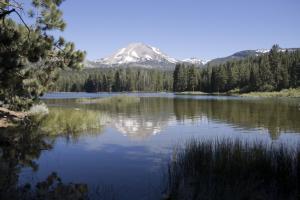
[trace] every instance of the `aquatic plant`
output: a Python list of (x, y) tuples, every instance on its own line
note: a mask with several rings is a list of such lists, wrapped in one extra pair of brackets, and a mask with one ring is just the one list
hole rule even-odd
[(76, 108), (51, 108), (49, 114), (45, 119), (41, 121), (40, 126), (39, 126), (41, 130), (51, 135), (67, 135), (75, 137), (85, 131), (90, 133), (95, 132), (99, 133), (102, 129), (104, 121), (100, 112), (95, 111)]
[(295, 149), (287, 148), (282, 145), (266, 145), (262, 143), (247, 143), (236, 140), (198, 141), (192, 140), (183, 148), (177, 150), (168, 168), (168, 183), (165, 195), (165, 199), (179, 199), (183, 200), (188, 199), (209, 199), (211, 200), (218, 199), (299, 199), (300, 191), (300, 149)]

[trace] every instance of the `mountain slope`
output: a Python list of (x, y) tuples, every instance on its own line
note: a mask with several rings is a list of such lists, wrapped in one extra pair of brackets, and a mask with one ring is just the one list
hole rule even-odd
[[(246, 50), (237, 52), (229, 56), (221, 58), (217, 58), (210, 61), (206, 64), (212, 65), (216, 65), (225, 63), (232, 60), (240, 60), (244, 59), (248, 57), (255, 56), (259, 56), (263, 54), (267, 53), (271, 50), (269, 49), (258, 49), (256, 50)], [(288, 51), (295, 51), (300, 48), (281, 48), (280, 50), (281, 52)]]
[(233, 60), (239, 60), (244, 59), (248, 57), (254, 56), (258, 56), (263, 54), (269, 52), (269, 50), (243, 50), (245, 51), (240, 51), (233, 54), (229, 56), (221, 58), (217, 58), (212, 60), (209, 62), (207, 63), (210, 65), (216, 65), (220, 64)]
[(156, 67), (160, 68), (165, 67), (173, 67), (179, 61), (175, 59), (171, 57), (170, 57), (162, 52), (157, 48), (141, 43), (133, 43), (131, 44), (130, 44), (126, 47), (118, 50), (117, 52), (110, 56), (96, 61), (96, 64), (102, 66), (116, 66), (120, 65), (125, 66), (131, 65), (138, 66), (143, 66), (148, 68), (152, 68)]

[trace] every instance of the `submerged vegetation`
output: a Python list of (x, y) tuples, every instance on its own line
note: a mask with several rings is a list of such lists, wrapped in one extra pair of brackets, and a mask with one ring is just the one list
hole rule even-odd
[(185, 148), (175, 151), (174, 157), (169, 166), (168, 175), (168, 185), (165, 199), (178, 199), (182, 200), (187, 199), (211, 199), (209, 200), (218, 199), (278, 199), (299, 199), (300, 191), (300, 187), (299, 183), (300, 177), (300, 149), (289, 149), (281, 145), (268, 145), (261, 143), (247, 143), (239, 141), (228, 140), (206, 141), (199, 141), (193, 140), (186, 144)]

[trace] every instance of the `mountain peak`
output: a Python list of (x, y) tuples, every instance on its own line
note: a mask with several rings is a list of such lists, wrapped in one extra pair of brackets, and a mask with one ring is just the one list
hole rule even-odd
[(106, 58), (103, 58), (97, 61), (98, 63), (108, 65), (116, 65), (134, 63), (143, 63), (147, 62), (164, 63), (170, 63), (174, 64), (178, 61), (175, 59), (170, 57), (162, 52), (157, 48), (150, 46), (140, 42), (135, 42), (137, 43), (131, 43), (124, 48), (119, 49), (117, 52)]

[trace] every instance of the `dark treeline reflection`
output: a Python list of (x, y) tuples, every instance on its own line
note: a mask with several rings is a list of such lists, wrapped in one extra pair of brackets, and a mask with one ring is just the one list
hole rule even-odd
[(44, 139), (44, 135), (40, 134), (33, 134), (28, 132), (24, 130), (13, 130), (1, 129), (0, 140), (0, 195), (1, 199), (18, 199), (21, 194), (21, 189), (18, 185), (18, 177), (20, 170), (24, 167), (28, 167), (34, 170), (38, 170), (38, 165), (33, 161), (39, 157), (42, 150), (52, 149), (52, 140), (46, 141)]
[(8, 199), (12, 200), (19, 199), (29, 199), (27, 200), (36, 199), (81, 199), (87, 197), (87, 188), (86, 184), (64, 184), (58, 175), (55, 173), (50, 174), (45, 180), (33, 185), (29, 183), (22, 185), (19, 184), (19, 175), (23, 167), (24, 168), (29, 168), (36, 172), (39, 167), (36, 161), (44, 150), (51, 150), (53, 147), (54, 140), (35, 130), (22, 129), (1, 129), (0, 140), (0, 199)]
[[(139, 102), (126, 105), (118, 104), (105, 105), (97, 104), (79, 104), (74, 100), (52, 100), (46, 101), (52, 105), (64, 105), (82, 110), (88, 110), (100, 113), (103, 119), (112, 122), (118, 126), (123, 126), (123, 129), (129, 128), (133, 123), (139, 126), (133, 135), (126, 134), (133, 137), (140, 137), (144, 138), (153, 134), (154, 129), (162, 129), (170, 121), (175, 120), (181, 122), (188, 120), (196, 122), (202, 119), (206, 119), (229, 124), (235, 127), (247, 129), (262, 128), (268, 130), (271, 138), (276, 139), (281, 133), (288, 132), (300, 133), (300, 125), (297, 123), (300, 118), (299, 101), (291, 99), (245, 99), (235, 98), (223, 99), (213, 98), (207, 99), (186, 98), (178, 95), (176, 98), (163, 98), (157, 97), (145, 98), (141, 97)], [(127, 127), (124, 126), (126, 120), (131, 120)], [(150, 130), (145, 132), (142, 128)]]
[(174, 100), (174, 111), (177, 119), (182, 120), (190, 118), (192, 119), (201, 116), (205, 116), (209, 119), (231, 124), (238, 127), (247, 129), (254, 128), (264, 128), (268, 130), (270, 135), (274, 140), (282, 132), (300, 132), (300, 127), (296, 120), (300, 118), (300, 113), (297, 102), (289, 100), (289, 101), (269, 99), (261, 100), (256, 100), (203, 100), (199, 101), (193, 100)]
[(77, 139), (77, 132), (58, 132), (54, 136), (52, 132), (48, 132), (41, 130), (42, 123), (40, 126), (29, 128), (19, 127), (0, 129), (0, 199), (7, 200), (72, 200), (95, 199), (114, 199), (114, 195), (113, 188), (108, 188), (104, 185), (97, 185), (97, 188), (90, 189), (87, 183), (78, 183), (66, 182), (55, 172), (50, 173), (43, 179), (36, 183), (31, 182), (19, 183), (20, 175), (23, 169), (27, 168), (35, 172), (39, 171), (39, 165), (38, 161), (41, 155), (45, 151), (51, 151), (54, 147), (57, 137), (73, 138)]

